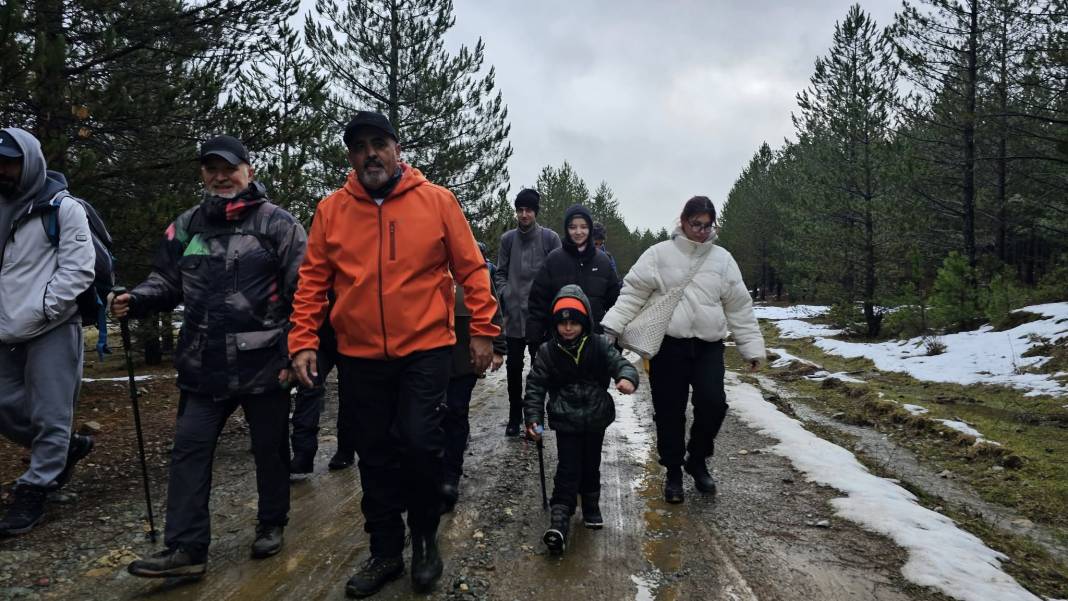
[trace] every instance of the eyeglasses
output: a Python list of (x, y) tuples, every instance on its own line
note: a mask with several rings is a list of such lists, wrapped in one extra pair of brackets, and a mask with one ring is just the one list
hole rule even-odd
[(693, 229), (697, 231), (710, 231), (714, 228), (714, 224), (712, 221), (704, 222), (696, 220), (688, 221), (688, 225)]

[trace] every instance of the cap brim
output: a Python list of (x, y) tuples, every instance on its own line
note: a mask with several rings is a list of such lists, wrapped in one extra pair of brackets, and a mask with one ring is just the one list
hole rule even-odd
[(244, 162), (244, 160), (240, 158), (233, 153), (223, 150), (213, 150), (201, 154), (200, 161), (202, 162), (210, 156), (217, 156), (236, 166)]
[(0, 146), (0, 156), (7, 158), (20, 158), (24, 156), (24, 155), (20, 150), (13, 148), (5, 146)]

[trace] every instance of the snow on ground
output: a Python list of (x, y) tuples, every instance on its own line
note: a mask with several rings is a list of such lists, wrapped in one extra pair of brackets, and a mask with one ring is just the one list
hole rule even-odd
[(961, 421), (942, 419), (937, 419), (936, 421), (951, 429), (955, 430), (969, 436), (973, 436), (977, 439), (983, 439), (982, 435), (972, 427)]
[(792, 319), (777, 320), (775, 324), (779, 332), (780, 337), (786, 339), (796, 339), (816, 337), (825, 337), (834, 336), (842, 334), (844, 330), (839, 329), (835, 329), (829, 326), (820, 324), (814, 324), (804, 321)]
[(816, 305), (795, 305), (787, 307), (759, 305), (754, 305), (754, 313), (758, 319), (776, 320), (811, 318), (821, 316), (829, 310), (829, 307)]
[(989, 324), (977, 330), (946, 335), (938, 338), (947, 348), (942, 354), (927, 356), (923, 338), (919, 337), (904, 341), (891, 341), (879, 343), (858, 343), (827, 338), (833, 330), (828, 328), (821, 334), (815, 325), (795, 326), (790, 322), (777, 321), (777, 326), (787, 325), (783, 336), (804, 333), (815, 338), (815, 345), (826, 352), (845, 357), (865, 357), (873, 361), (877, 369), (906, 373), (919, 380), (968, 384), (999, 384), (1027, 390), (1027, 396), (1046, 394), (1059, 396), (1068, 395), (1068, 387), (1049, 374), (1023, 373), (1025, 368), (1041, 366), (1048, 359), (1043, 357), (1021, 357), (1023, 353), (1038, 344), (1037, 337), (1056, 343), (1068, 340), (1068, 301), (1027, 307), (1020, 310), (1043, 315), (1044, 319), (1023, 324), (1007, 331), (995, 332)]
[(829, 378), (835, 378), (844, 382), (864, 384), (865, 381), (852, 377), (844, 372), (831, 373), (822, 369), (822, 366), (810, 361), (795, 356), (780, 348), (771, 348), (767, 351), (777, 354), (780, 357), (769, 365), (773, 368), (786, 368), (793, 362), (811, 366), (820, 370), (804, 377), (809, 380), (816, 381), (822, 381)]
[(901, 570), (905, 578), (919, 585), (933, 587), (950, 597), (964, 601), (1041, 601), (1023, 588), (999, 567), (1006, 556), (986, 546), (979, 538), (959, 528), (948, 517), (920, 506), (913, 494), (887, 479), (874, 476), (849, 452), (805, 430), (799, 422), (778, 411), (776, 407), (762, 398), (759, 390), (750, 385), (741, 383), (736, 375), (728, 374), (728, 386), (732, 409), (743, 421), (763, 434), (779, 440), (769, 451), (787, 458), (810, 481), (842, 491), (847, 495), (830, 501), (838, 516), (889, 537), (908, 552), (908, 560)]
[[(123, 377), (101, 378), (82, 378), (82, 382), (124, 382), (128, 381), (128, 377), (124, 376)], [(177, 375), (164, 374), (160, 375), (142, 375), (133, 377), (135, 381), (141, 381), (164, 378), (173, 378)]]
[(789, 353), (785, 349), (777, 348), (769, 348), (768, 351), (774, 353), (780, 357), (769, 365), (773, 368), (784, 368), (789, 366), (793, 362), (797, 362), (805, 365), (809, 365), (818, 368), (822, 367), (817, 364), (812, 362), (795, 356)]
[(845, 372), (839, 372), (831, 373), (825, 370), (821, 370), (809, 375), (803, 377), (806, 379), (813, 381), (823, 381), (830, 378), (833, 378), (843, 382), (861, 384), (865, 384), (866, 380), (859, 379), (851, 376)]
[(925, 407), (913, 404), (904, 404), (903, 408), (911, 414), (914, 415), (920, 415), (924, 414), (929, 413), (929, 410)]

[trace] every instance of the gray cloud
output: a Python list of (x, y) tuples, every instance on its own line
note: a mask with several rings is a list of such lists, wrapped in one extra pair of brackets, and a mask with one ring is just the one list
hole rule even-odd
[[(455, 0), (456, 27), (449, 32), (449, 45), (472, 45), (480, 36), (486, 44), (486, 60), (496, 68), (498, 85), (509, 108), (514, 153), (510, 166), (513, 189), (534, 183), (542, 167), (569, 161), (593, 189), (603, 179), (613, 188), (629, 224), (654, 229), (668, 225), (686, 198), (695, 194), (710, 195), (720, 206), (743, 167), (763, 140), (775, 147), (794, 134), (789, 114), (796, 106), (794, 95), (806, 85), (815, 58), (828, 52), (835, 22), (843, 18), (851, 2), (844, 0), (823, 0), (803, 2), (669, 0), (660, 2), (555, 0), (526, 3), (483, 0)], [(878, 0), (862, 5), (884, 27), (901, 4), (898, 0)]]

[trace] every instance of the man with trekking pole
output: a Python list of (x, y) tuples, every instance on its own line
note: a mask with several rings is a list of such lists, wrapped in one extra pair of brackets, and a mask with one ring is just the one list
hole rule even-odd
[[(83, 333), (77, 298), (91, 287), (94, 281), (95, 251), (86, 211), (68, 191), (64, 175), (48, 170), (39, 140), (20, 128), (0, 129), (0, 434), (31, 451), (28, 469), (17, 479), (13, 502), (0, 522), (0, 537), (27, 533), (43, 519), (46, 493), (67, 483), (76, 462), (86, 456), (93, 447), (93, 438), (73, 433), (74, 406), (79, 393), (83, 366)], [(53, 243), (45, 230), (49, 221), (62, 225), (62, 235)]]
[(218, 438), (228, 418), (240, 406), (248, 423), (255, 462), (258, 497), (258, 524), (250, 551), (253, 558), (266, 558), (280, 551), (289, 508), (288, 388), (289, 368), (286, 340), (291, 304), (306, 243), (305, 231), (292, 215), (267, 200), (265, 187), (255, 180), (248, 152), (239, 139), (219, 135), (200, 146), (200, 172), (205, 189), (200, 203), (180, 215), (165, 231), (148, 278), (129, 292), (115, 296), (111, 305), (114, 317), (139, 317), (184, 305), (183, 322), (175, 352), (180, 402), (170, 468), (164, 541), (165, 550), (129, 564), (128, 572), (140, 577), (202, 576), (206, 571), (208, 548), (211, 541), (209, 501), (213, 458)]

